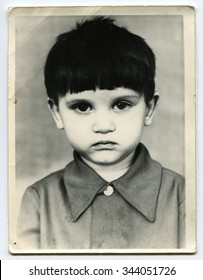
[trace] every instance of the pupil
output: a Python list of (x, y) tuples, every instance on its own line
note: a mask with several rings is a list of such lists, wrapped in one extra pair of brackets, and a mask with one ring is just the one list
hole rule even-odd
[(127, 105), (123, 102), (119, 102), (117, 105), (118, 108), (120, 109), (124, 109), (126, 106)]
[(79, 105), (79, 110), (82, 111), (86, 111), (88, 109), (88, 105), (86, 104), (83, 104)]

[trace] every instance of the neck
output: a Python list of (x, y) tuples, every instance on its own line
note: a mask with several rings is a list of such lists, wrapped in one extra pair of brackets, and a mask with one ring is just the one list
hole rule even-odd
[(89, 166), (98, 174), (104, 179), (108, 182), (110, 182), (117, 179), (126, 173), (130, 167), (131, 166), (134, 155), (134, 152), (128, 156), (128, 157), (117, 163), (112, 165), (98, 165), (89, 161), (86, 159), (82, 157), (82, 160)]

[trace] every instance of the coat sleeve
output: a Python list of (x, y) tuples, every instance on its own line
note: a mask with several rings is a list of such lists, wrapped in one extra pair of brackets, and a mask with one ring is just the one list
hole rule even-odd
[(18, 239), (17, 238), (18, 245), (22, 251), (26, 251), (26, 249), (40, 249), (40, 202), (39, 195), (36, 190), (33, 186), (29, 187), (28, 187), (24, 194), (22, 199), (21, 204), (18, 221), (18, 227), (17, 231)]

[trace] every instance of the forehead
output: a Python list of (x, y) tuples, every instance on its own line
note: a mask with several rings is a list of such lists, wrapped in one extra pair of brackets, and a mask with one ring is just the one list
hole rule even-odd
[(141, 94), (131, 89), (121, 87), (111, 90), (104, 89), (104, 90), (99, 89), (93, 90), (87, 90), (77, 93), (67, 93), (64, 98), (67, 100), (69, 100), (86, 99), (99, 100), (100, 98), (105, 99), (109, 99), (129, 97), (139, 98)]

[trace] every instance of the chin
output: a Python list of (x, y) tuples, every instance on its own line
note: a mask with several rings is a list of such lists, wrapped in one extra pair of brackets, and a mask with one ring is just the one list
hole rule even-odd
[(92, 158), (91, 161), (96, 164), (101, 165), (113, 165), (121, 161), (120, 156), (119, 158), (110, 156), (110, 155), (106, 156), (100, 156)]

